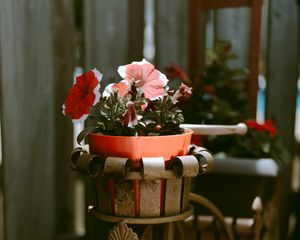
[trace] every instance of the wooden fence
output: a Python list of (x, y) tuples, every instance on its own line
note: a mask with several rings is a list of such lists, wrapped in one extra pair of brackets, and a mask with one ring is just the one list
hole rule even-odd
[[(102, 71), (107, 81), (116, 74), (116, 67), (143, 58), (145, 1), (138, 0), (0, 0), (0, 84), (3, 164), (1, 166), (1, 189), (4, 194), (4, 233), (0, 231), (0, 238), (10, 240), (21, 239), (76, 239), (74, 224), (74, 182), (77, 176), (68, 168), (69, 154), (72, 148), (72, 122), (61, 114), (61, 107), (67, 92), (71, 85), (74, 67), (79, 65), (86, 69), (97, 67)], [(267, 116), (276, 118), (277, 124), (290, 151), (294, 151), (294, 140), (293, 136), (299, 52), (299, 31), (296, 0), (269, 0), (267, 5), (268, 23), (264, 36), (266, 43), (262, 45), (266, 55), (268, 84), (267, 99)], [(155, 21), (154, 30), (156, 55), (153, 61), (160, 69), (174, 62), (186, 68), (188, 63), (188, 1), (172, 0), (154, 0)], [(248, 52), (244, 50), (249, 38), (247, 34), (238, 35), (248, 26), (249, 20), (245, 19), (245, 10), (230, 9), (226, 12), (219, 12), (216, 29), (217, 35), (224, 36), (228, 30), (238, 48), (238, 53), (241, 59), (247, 58)], [(89, 223), (86, 229), (90, 229), (93, 223)], [(88, 239), (93, 239), (92, 233)]]

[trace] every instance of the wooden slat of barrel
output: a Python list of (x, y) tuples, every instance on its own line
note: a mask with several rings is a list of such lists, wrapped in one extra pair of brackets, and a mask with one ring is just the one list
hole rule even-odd
[(182, 183), (182, 179), (172, 178), (171, 179), (167, 179), (166, 184), (165, 203), (165, 215), (169, 216), (180, 212), (181, 208), (180, 210), (181, 205), (179, 200), (181, 197)]

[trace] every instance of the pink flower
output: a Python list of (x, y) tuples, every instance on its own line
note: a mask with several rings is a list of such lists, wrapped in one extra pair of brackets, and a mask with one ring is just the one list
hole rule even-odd
[(118, 71), (119, 75), (127, 81), (129, 86), (131, 84), (131, 80), (135, 82), (137, 88), (141, 88), (145, 94), (145, 98), (152, 100), (161, 96), (165, 94), (165, 87), (167, 84), (168, 80), (165, 75), (160, 72), (154, 68), (155, 67), (144, 59), (140, 62), (133, 62), (130, 64), (118, 67)]
[(184, 96), (187, 96), (192, 94), (192, 88), (182, 83), (181, 84), (179, 88), (174, 94), (172, 98), (175, 103), (176, 103), (178, 99)]
[(138, 123), (138, 117), (136, 112), (134, 106), (133, 102), (130, 101), (126, 104), (127, 108), (128, 108), (122, 121), (122, 124), (131, 128), (137, 125)]
[(130, 86), (126, 80), (123, 80), (118, 83), (112, 83), (106, 86), (104, 92), (103, 91), (103, 96), (109, 97), (114, 91), (118, 91), (118, 96), (122, 96), (127, 94), (129, 92), (130, 88)]
[(68, 94), (64, 103), (62, 107), (63, 109), (63, 114), (70, 117), (74, 122), (80, 121), (84, 121), (87, 117), (90, 112), (90, 107), (94, 105), (99, 101), (100, 95), (99, 90), (100, 86), (100, 82), (102, 78), (102, 74), (97, 70), (95, 69), (88, 72), (77, 77), (71, 89)]

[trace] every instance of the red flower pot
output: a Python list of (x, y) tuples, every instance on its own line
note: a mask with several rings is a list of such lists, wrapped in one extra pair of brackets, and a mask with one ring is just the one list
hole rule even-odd
[[(185, 133), (176, 135), (156, 136), (111, 136), (95, 134), (89, 134), (88, 137), (90, 152), (105, 157), (124, 157), (130, 159), (132, 168), (137, 169), (140, 167), (140, 159), (143, 157), (163, 157), (166, 162), (172, 159), (173, 157), (187, 155), (193, 131), (189, 130)], [(140, 215), (140, 195), (139, 180), (133, 180), (134, 200), (134, 209), (136, 218)], [(110, 179), (108, 183), (109, 192), (111, 201), (112, 211), (113, 215), (115, 212), (115, 193), (114, 180)], [(164, 214), (164, 193), (166, 185), (164, 178), (161, 181), (161, 214)]]
[(126, 157), (134, 161), (139, 161), (143, 157), (163, 157), (166, 161), (170, 160), (174, 156), (186, 155), (188, 153), (188, 149), (191, 142), (192, 132), (190, 129), (188, 132), (182, 134), (161, 136), (111, 136), (95, 134), (89, 134), (88, 139), (91, 153), (99, 154), (104, 157), (112, 156), (119, 157)]

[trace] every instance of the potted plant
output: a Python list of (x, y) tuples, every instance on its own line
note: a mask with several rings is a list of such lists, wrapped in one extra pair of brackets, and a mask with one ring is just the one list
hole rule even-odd
[[(85, 74), (78, 76), (63, 105), (63, 113), (74, 121), (83, 121), (87, 118), (91, 119), (92, 125), (86, 128), (79, 134), (77, 139), (79, 144), (87, 135), (91, 151), (106, 156), (113, 154), (131, 158), (133, 160), (139, 159), (143, 156), (157, 156), (157, 153), (150, 152), (158, 150), (160, 156), (164, 156), (165, 160), (169, 160), (171, 157), (181, 153), (186, 154), (192, 132), (181, 128), (180, 125), (185, 121), (182, 112), (176, 105), (180, 97), (191, 94), (191, 89), (183, 84), (180, 87), (176, 92), (168, 90), (167, 84), (168, 80), (165, 75), (155, 69), (153, 65), (145, 60), (140, 62), (135, 62), (118, 68), (118, 72), (123, 79), (118, 83), (112, 83), (107, 86), (102, 94), (99, 92), (102, 75), (98, 70), (94, 69)], [(155, 139), (165, 140), (170, 144), (168, 148), (161, 149), (160, 145), (151, 148), (149, 145)], [(175, 143), (172, 143), (172, 138), (176, 138)], [(165, 136), (159, 139), (158, 136)], [(183, 147), (185, 149), (175, 149)], [(166, 151), (165, 155), (162, 151)]]
[[(119, 83), (108, 84), (101, 95), (99, 90), (101, 85), (102, 75), (99, 71), (95, 69), (88, 72), (77, 77), (67, 97), (63, 106), (63, 114), (69, 117), (74, 121), (84, 121), (87, 117), (89, 120), (89, 126), (84, 129), (77, 137), (78, 143), (86, 138), (89, 145), (90, 153), (96, 154), (102, 158), (113, 157), (129, 158), (131, 169), (138, 171), (141, 166), (141, 158), (146, 157), (162, 157), (167, 164), (173, 157), (187, 154), (190, 146), (192, 131), (188, 129), (184, 129), (179, 126), (185, 121), (182, 112), (177, 105), (178, 100), (183, 96), (191, 94), (191, 88), (182, 83), (177, 91), (170, 91), (167, 86), (168, 80), (166, 76), (160, 72), (150, 63), (144, 60), (119, 67), (118, 72), (122, 79)], [(123, 186), (128, 187), (130, 184), (129, 191), (124, 196), (132, 195), (134, 191), (134, 216), (140, 216), (139, 181), (133, 180), (133, 189), (131, 182), (127, 185), (122, 182)], [(109, 179), (110, 196), (112, 208), (112, 214), (116, 213), (115, 201), (111, 199), (119, 195), (116, 193), (117, 183)], [(96, 186), (99, 185), (100, 179), (94, 178)]]

